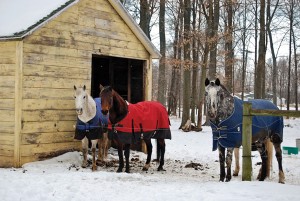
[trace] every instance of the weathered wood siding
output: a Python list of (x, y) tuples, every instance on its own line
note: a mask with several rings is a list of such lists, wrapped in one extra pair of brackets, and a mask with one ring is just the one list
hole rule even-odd
[[(38, 160), (65, 152), (72, 149), (80, 149), (80, 143), (73, 140), (76, 117), (74, 108), (73, 91), (73, 85), (85, 84), (90, 90), (91, 78), (91, 68), (92, 54), (100, 54), (112, 56), (149, 60), (149, 54), (116, 12), (106, 0), (82, 0), (62, 13), (34, 32), (23, 40), (23, 62), (22, 93), (21, 115), (22, 127), (20, 139), (20, 165), (32, 161)], [(1, 129), (7, 128), (7, 136), (13, 135), (13, 131), (9, 129), (13, 126), (13, 110), (10, 118), (5, 117), (7, 122), (11, 118), (10, 124), (5, 124)], [(4, 86), (6, 90), (5, 96), (12, 98), (14, 90)], [(11, 85), (13, 85), (13, 72), (7, 72), (7, 77)], [(5, 142), (11, 146), (14, 137), (10, 137), (1, 143)], [(0, 81), (1, 87), (9, 83)], [(5, 123), (0, 122), (1, 125)]]
[(14, 138), (15, 138), (14, 134), (15, 116), (14, 117), (15, 109), (15, 80), (16, 58), (16, 42), (12, 41), (13, 42), (0, 42), (0, 166), (5, 167), (12, 167), (14, 163)]

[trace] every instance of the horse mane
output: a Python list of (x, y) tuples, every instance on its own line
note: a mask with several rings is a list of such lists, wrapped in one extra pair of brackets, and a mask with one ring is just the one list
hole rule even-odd
[(110, 110), (109, 113), (110, 113), (109, 117), (112, 124), (115, 124), (119, 122), (126, 117), (126, 116), (128, 112), (128, 105), (124, 99), (113, 89), (112, 90), (111, 86), (106, 86), (105, 89), (109, 90), (110, 87), (112, 91), (113, 103), (113, 105)]

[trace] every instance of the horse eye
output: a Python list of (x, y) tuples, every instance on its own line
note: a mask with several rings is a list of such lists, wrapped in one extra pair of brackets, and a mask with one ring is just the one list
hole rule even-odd
[(76, 99), (76, 96), (73, 97)]
[(205, 92), (205, 96), (209, 95), (208, 94), (208, 92)]
[(87, 98), (85, 97), (87, 96), (83, 96), (83, 99)]

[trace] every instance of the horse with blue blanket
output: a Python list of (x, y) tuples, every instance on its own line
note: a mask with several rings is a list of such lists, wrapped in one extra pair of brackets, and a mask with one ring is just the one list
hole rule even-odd
[(91, 140), (92, 146), (92, 169), (94, 172), (97, 168), (96, 159), (96, 147), (98, 142), (98, 157), (97, 162), (102, 162), (106, 159), (109, 146), (109, 143), (107, 130), (103, 129), (108, 122), (108, 117), (104, 116), (101, 112), (101, 99), (97, 98), (93, 99), (86, 91), (86, 87), (85, 85), (82, 87), (78, 87), (74, 86), (74, 92), (75, 104), (77, 116), (77, 121), (75, 131), (75, 139), (82, 141), (82, 145), (83, 159), (82, 167), (86, 168), (88, 164), (87, 159), (89, 140)]
[[(232, 154), (234, 149), (236, 161), (236, 169), (233, 175), (237, 177), (239, 169), (239, 160), (238, 147), (240, 147), (242, 143), (242, 127), (243, 129), (242, 121), (243, 101), (231, 95), (225, 87), (221, 84), (219, 79), (217, 79), (213, 82), (206, 79), (205, 82), (205, 89), (207, 112), (207, 116), (209, 119), (213, 134), (213, 151), (217, 149), (219, 150), (220, 171), (220, 181), (231, 181), (231, 172)], [(253, 116), (252, 133), (252, 149), (259, 151), (262, 161), (262, 165), (257, 178), (262, 182), (267, 176), (267, 171), (270, 165), (271, 155), (273, 148), (267, 144), (272, 142), (274, 146), (279, 169), (279, 183), (284, 183), (285, 179), (282, 166), (282, 154), (281, 145), (283, 138), (283, 118), (274, 116)], [(250, 100), (254, 109), (269, 109), (278, 110), (278, 108), (272, 103), (270, 101), (258, 99)], [(225, 172), (225, 149), (227, 149), (226, 161), (227, 171), (227, 175)]]

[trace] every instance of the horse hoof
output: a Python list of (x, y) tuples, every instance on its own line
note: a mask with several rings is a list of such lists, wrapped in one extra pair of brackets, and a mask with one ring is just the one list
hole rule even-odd
[(163, 169), (163, 167), (159, 166), (157, 170), (158, 171), (165, 171), (167, 170)]
[(97, 166), (105, 166), (105, 164), (106, 164), (104, 160), (97, 160), (96, 162)]
[(148, 171), (148, 170), (150, 166), (150, 162), (149, 164), (145, 164), (143, 168), (141, 169), (144, 171)]
[(97, 166), (93, 166), (92, 169), (92, 171), (96, 171), (97, 170)]
[(226, 178), (225, 182), (230, 182), (231, 179)]
[(117, 173), (121, 173), (122, 171), (122, 169), (118, 169), (117, 172)]
[(233, 176), (238, 176), (238, 173), (233, 173)]
[(80, 166), (83, 168), (86, 168), (88, 165), (88, 163), (84, 163)]

